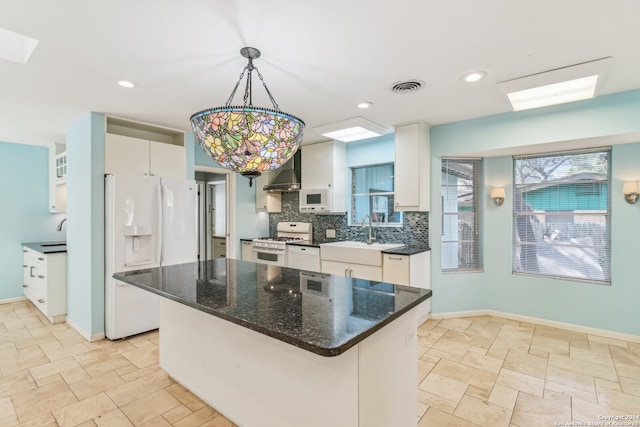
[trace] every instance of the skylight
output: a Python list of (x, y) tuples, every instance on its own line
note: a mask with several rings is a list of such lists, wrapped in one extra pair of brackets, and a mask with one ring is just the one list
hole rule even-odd
[(0, 27), (0, 59), (21, 64), (26, 64), (39, 42), (38, 40), (26, 36)]
[(348, 142), (380, 136), (388, 132), (386, 128), (361, 117), (355, 117), (353, 118), (314, 128), (318, 133), (329, 138), (345, 142)]
[(498, 83), (499, 87), (508, 98), (514, 110), (518, 111), (594, 98), (597, 94), (598, 89), (603, 83), (605, 74), (609, 67), (610, 57), (574, 65)]

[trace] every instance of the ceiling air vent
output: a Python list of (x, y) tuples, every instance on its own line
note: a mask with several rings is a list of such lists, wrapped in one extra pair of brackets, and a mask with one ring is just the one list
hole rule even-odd
[(414, 92), (420, 90), (424, 84), (424, 82), (419, 80), (407, 80), (409, 81), (398, 82), (394, 83), (391, 88), (392, 92), (397, 93), (401, 93), (401, 94)]

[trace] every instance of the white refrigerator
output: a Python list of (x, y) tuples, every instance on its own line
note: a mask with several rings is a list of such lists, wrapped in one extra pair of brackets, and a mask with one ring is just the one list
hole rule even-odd
[(197, 223), (197, 185), (193, 180), (137, 175), (114, 174), (105, 176), (105, 337), (114, 340), (159, 328), (159, 296), (155, 294), (113, 279), (112, 275), (116, 272), (129, 271), (198, 261)]

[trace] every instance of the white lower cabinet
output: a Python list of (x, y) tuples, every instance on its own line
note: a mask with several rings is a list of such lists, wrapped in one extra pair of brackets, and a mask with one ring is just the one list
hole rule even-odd
[(383, 281), (398, 284), (430, 289), (430, 251), (425, 251), (411, 255), (402, 255), (383, 253)]
[(243, 261), (252, 261), (252, 241), (248, 241), (244, 240), (242, 241), (241, 242), (242, 246), (241, 253), (241, 257)]
[[(411, 255), (401, 255), (397, 254), (383, 253), (383, 275), (382, 280), (393, 284), (406, 285), (416, 288), (430, 289), (430, 251), (425, 251)], [(430, 299), (418, 306), (418, 325), (427, 319), (431, 309), (431, 301)], [(399, 304), (403, 298), (413, 298), (405, 292), (400, 292), (397, 296)]]
[(382, 267), (378, 266), (365, 265), (361, 264), (348, 263), (326, 260), (322, 260), (322, 272), (337, 275), (376, 281), (382, 281)]
[(213, 251), (212, 249), (213, 254), (213, 258), (225, 258), (226, 256), (226, 238), (224, 237), (214, 237), (212, 238), (213, 244)]
[(287, 267), (303, 270), (318, 272), (321, 272), (320, 247), (303, 246), (287, 245)]
[(67, 256), (66, 252), (45, 254), (36, 251), (27, 247), (23, 247), (23, 267), (24, 273), (23, 294), (53, 323), (65, 322), (66, 316), (66, 308)]

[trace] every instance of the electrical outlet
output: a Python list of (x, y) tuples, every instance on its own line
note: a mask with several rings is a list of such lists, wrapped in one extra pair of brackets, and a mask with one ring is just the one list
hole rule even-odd
[(335, 229), (326, 229), (326, 237), (329, 238), (334, 238), (336, 237), (336, 233)]

